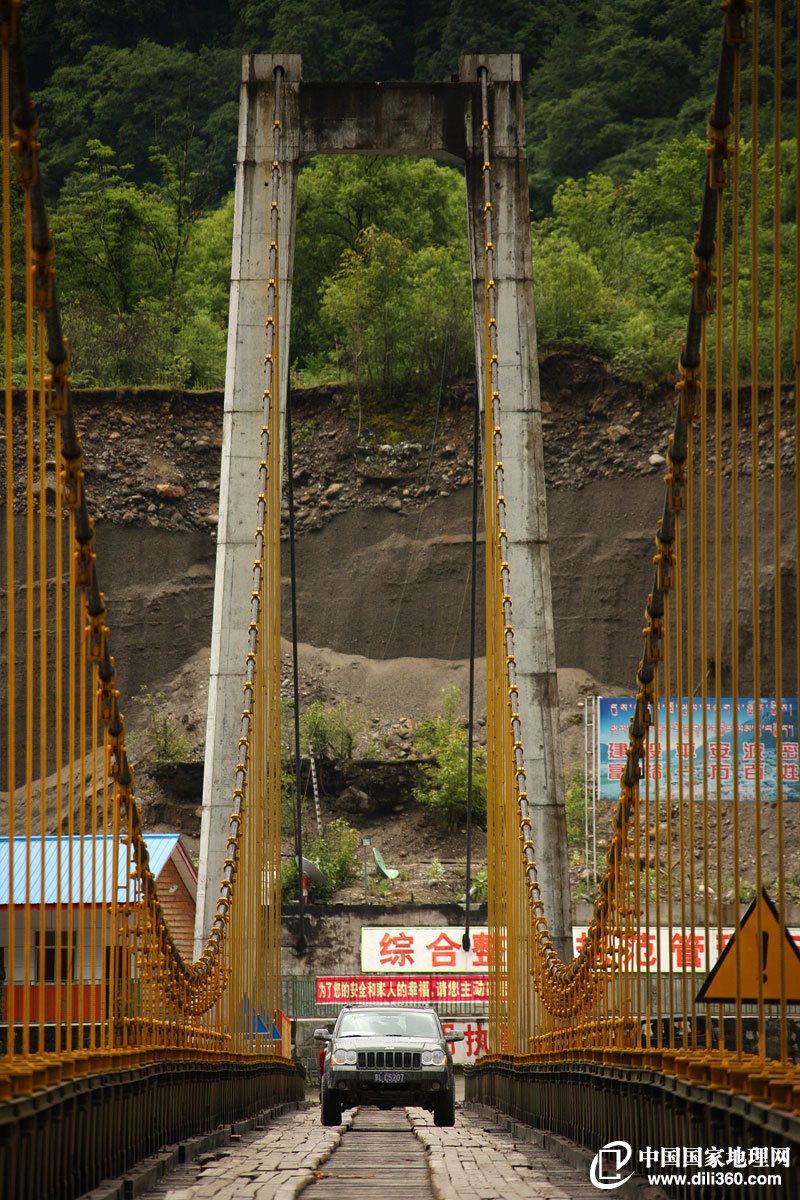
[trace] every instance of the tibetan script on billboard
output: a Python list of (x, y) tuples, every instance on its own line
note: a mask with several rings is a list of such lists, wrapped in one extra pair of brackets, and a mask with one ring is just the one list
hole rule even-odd
[(431, 972), (486, 973), (489, 968), (490, 938), (487, 926), (470, 929), (470, 951), (464, 951), (462, 947), (463, 927), (384, 927), (362, 926), (361, 967), (363, 972), (406, 972), (410, 973)]
[(346, 976), (342, 977), (316, 977), (316, 1003), (329, 1004), (356, 1002), (391, 1003), (405, 1002), (442, 1003), (449, 1002), (473, 1002), (483, 1004), (488, 1003), (488, 976), (474, 976), (426, 977), (420, 976)]
[[(780, 777), (785, 801), (799, 800), (798, 722), (797, 699), (783, 700), (779, 710), (776, 700), (762, 699), (757, 723), (755, 701), (740, 698), (735, 712), (732, 700), (723, 698), (720, 703), (718, 741), (716, 700), (708, 699), (704, 724), (702, 700), (692, 701), (690, 715), (688, 702), (670, 701), (668, 728), (664, 700), (659, 705), (658, 746), (651, 728), (651, 755), (648, 766), (651, 783), (656, 780), (657, 758), (659, 787), (666, 788), (668, 766), (673, 793), (677, 788), (681, 772), (686, 789), (691, 769), (695, 789), (702, 788), (705, 776), (710, 794), (727, 802), (733, 799), (735, 789), (739, 800), (755, 800), (757, 774), (763, 799), (769, 801), (777, 798), (777, 782)], [(635, 699), (600, 697), (598, 726), (599, 798), (613, 800), (618, 797), (628, 746), (628, 727), (635, 708)], [(737, 761), (738, 781), (734, 779), (734, 757)], [(778, 742), (780, 738), (781, 760), (778, 764)]]

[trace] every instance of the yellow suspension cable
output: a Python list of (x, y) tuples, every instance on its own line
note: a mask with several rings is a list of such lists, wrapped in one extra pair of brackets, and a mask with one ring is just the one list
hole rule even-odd
[[(760, 879), (762, 847), (761, 790), (761, 635), (759, 581), (760, 542), (759, 531), (760, 513), (759, 482), (760, 468), (758, 443), (759, 401), (759, 247), (758, 231), (760, 179), (758, 118), (759, 114), (759, 5), (757, 0), (753, 9), (751, 87), (751, 264), (750, 271), (751, 359), (750, 417), (751, 429), (751, 545), (752, 579), (751, 593), (755, 765), (754, 792), (754, 837), (757, 879)], [(734, 818), (734, 925), (740, 924), (739, 838), (738, 800)], [(743, 1053), (743, 1038), (741, 992), (741, 955), (737, 944), (736, 951), (736, 1023), (737, 1057), (741, 1058)], [(759, 1050), (763, 1051), (763, 1005), (762, 984), (760, 974), (757, 982)], [(757, 943), (762, 939), (760, 907), (757, 912)]]
[[(773, 359), (772, 386), (773, 408), (773, 554), (774, 572), (773, 595), (775, 729), (776, 763), (783, 764), (783, 640), (782, 569), (783, 561), (781, 531), (782, 516), (781, 429), (782, 402), (781, 393), (781, 161), (782, 47), (782, 0), (775, 0), (774, 12), (773, 79), (773, 144), (774, 148), (773, 221)], [(782, 770), (776, 770), (776, 811), (778, 860), (777, 899), (779, 922), (779, 1057), (784, 1062), (788, 1056), (786, 929), (786, 899), (784, 813), (784, 792)], [(756, 887), (760, 896), (761, 882), (759, 869)]]
[[(683, 362), (678, 397), (687, 445), (670, 442), (665, 515), (656, 538), (656, 582), (646, 610), (645, 649), (637, 678), (637, 706), (608, 856), (585, 945), (574, 961), (561, 963), (552, 945), (536, 870), (517, 691), (500, 418), (500, 366), (488, 76), (481, 76), (484, 207), (484, 475), (486, 491), (487, 763), (490, 887), (490, 1052), (549, 1061), (577, 1055), (668, 1070), (730, 1070), (724, 1046), (725, 1020), (734, 1015), (736, 1061), (746, 1072), (742, 1016), (748, 966), (738, 941), (734, 953), (737, 1001), (718, 1010), (722, 1044), (715, 1056), (698, 1042), (696, 960), (684, 947), (683, 969), (663, 960), (661, 935), (695, 934), (697, 838), (702, 838), (705, 946), (723, 936), (725, 816), (733, 815), (733, 923), (740, 921), (745, 824), (736, 786), (729, 806), (720, 763), (723, 688), (731, 681), (734, 784), (739, 783), (738, 696), (748, 669), (739, 652), (739, 598), (751, 590), (756, 768), (753, 813), (757, 889), (763, 881), (761, 823), (771, 793), (760, 783), (761, 592), (759, 400), (758, 213), (757, 66), (754, 62), (750, 271), (752, 587), (746, 589), (744, 549), (739, 546), (738, 358), (740, 182), (737, 42), (732, 151), (720, 123), (710, 123), (709, 172), (716, 188), (717, 243), (696, 257), (695, 291), (715, 291), (700, 323), (700, 363)], [(21, 1027), (23, 1055), (7, 1054), (23, 1091), (42, 1078), (45, 1030), (51, 1003), (59, 1030), (56, 1045), (84, 1069), (121, 1064), (123, 1050), (156, 1057), (211, 1050), (260, 1057), (277, 1051), (273, 1030), (280, 1004), (280, 369), (279, 222), (282, 77), (274, 78), (273, 166), (269, 174), (269, 246), (264, 407), (252, 610), (228, 855), (212, 930), (199, 963), (185, 963), (175, 947), (153, 874), (135, 798), (105, 627), (70, 413), (57, 407), (68, 386), (66, 362), (51, 360), (52, 380), (38, 360), (38, 426), (34, 358), (36, 308), (40, 356), (48, 306), (32, 276), (43, 250), (32, 248), (30, 166), (36, 129), (17, 132), (26, 240), (25, 648), (28, 668), (23, 712), (14, 709), (14, 505), (7, 505), (8, 735), (10, 832), (16, 832), (14, 738), (26, 736), (24, 791), (26, 795)], [(780, 103), (780, 4), (775, 37), (772, 331), (773, 535), (771, 539), (774, 661), (778, 760), (782, 743), (783, 641), (781, 443)], [(43, 891), (32, 896), (33, 796), (40, 797), (41, 872), (48, 819), (63, 827), (61, 704), (68, 703), (68, 854), (59, 859), (52, 969)], [(3, 44), (3, 177), (6, 368), (6, 489), (14, 498), (12, 360), (9, 52)], [(698, 672), (703, 735), (702, 811), (696, 823), (693, 702)], [(775, 790), (778, 850), (779, 922), (785, 929), (784, 792), (779, 771)], [(52, 537), (47, 512), (47, 456), (52, 444), (63, 480)], [(61, 520), (66, 511), (71, 556), (66, 626), (61, 606)], [(791, 1079), (786, 1036), (786, 955), (781, 947), (781, 1070)], [(731, 255), (723, 251), (723, 185), (733, 182)], [(58, 758), (55, 814), (48, 817), (44, 783), (51, 754)], [(761, 1066), (766, 1068), (765, 989), (756, 970)], [(746, 18), (745, 0), (727, 0), (726, 30)], [(706, 369), (712, 340), (715, 413), (709, 419)], [(691, 1011), (691, 1043), (676, 1044), (676, 1021)], [(48, 616), (48, 562), (54, 553), (55, 622)], [(47, 689), (50, 656), (60, 662), (64, 643), (68, 662)], [(727, 425), (722, 392), (729, 360), (732, 411)], [(800, 485), (795, 478), (795, 544), (800, 536)], [(34, 666), (40, 674), (38, 728), (34, 716)], [(14, 932), (9, 930), (10, 977), (16, 979)], [(708, 483), (712, 469), (713, 519), (709, 522)], [(62, 912), (63, 862), (70, 882)], [(800, 425), (795, 415), (795, 457), (800, 451)], [(61, 1045), (62, 989), (67, 1046)], [(716, 701), (715, 719), (708, 718), (709, 690)], [(35, 655), (36, 595), (40, 642)], [(38, 906), (38, 953), (32, 909)]]

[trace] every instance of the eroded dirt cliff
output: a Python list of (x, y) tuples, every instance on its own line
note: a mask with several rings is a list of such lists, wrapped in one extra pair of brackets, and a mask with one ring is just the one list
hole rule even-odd
[[(303, 700), (349, 698), (370, 711), (371, 735), (400, 758), (411, 753), (410, 730), (438, 708), (442, 688), (455, 681), (464, 691), (469, 637), (468, 591), (471, 523), (472, 389), (467, 385), (451, 390), (425, 420), (365, 415), (361, 424), (336, 386), (293, 393), (299, 608)], [(160, 694), (199, 755), (204, 741), (208, 647), (210, 643), (222, 425), (222, 395), (148, 391), (77, 394), (89, 503), (97, 522), (97, 552), (123, 703), (136, 733), (147, 713), (137, 698), (141, 688)], [(653, 537), (664, 498), (664, 459), (673, 417), (673, 390), (666, 384), (653, 390), (619, 381), (599, 361), (555, 354), (542, 363), (542, 402), (555, 626), (565, 764), (583, 760), (582, 699), (589, 691), (631, 692), (641, 651), (641, 613), (652, 578)], [(199, 828), (200, 772), (186, 785), (140, 773), (140, 794), (150, 825), (179, 827), (192, 838)], [(425, 818), (408, 798), (377, 817), (388, 854), (435, 855), (414, 840), (427, 834)], [(459, 830), (451, 847), (442, 837), (435, 844), (441, 861), (459, 858)], [(419, 894), (446, 885), (426, 883), (424, 866), (407, 888)], [(16, 470), (15, 507), (21, 506), (24, 472)], [(742, 438), (750, 437), (745, 406), (740, 405)], [(361, 813), (362, 832), (369, 833), (375, 814)], [(288, 602), (288, 557), (284, 555), (284, 599)], [(460, 885), (455, 871), (447, 887), (454, 895)], [(765, 450), (766, 474), (773, 462)]]

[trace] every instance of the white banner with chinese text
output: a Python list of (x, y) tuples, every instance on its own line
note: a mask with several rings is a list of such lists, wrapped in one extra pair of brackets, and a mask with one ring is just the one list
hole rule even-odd
[(462, 1032), (464, 1036), (464, 1042), (449, 1043), (449, 1047), (455, 1064), (460, 1065), (473, 1062), (482, 1055), (488, 1053), (488, 1025), (486, 1021), (479, 1018), (463, 1019), (450, 1019), (442, 1018), (442, 1025), (445, 1035), (452, 1032)]
[[(427, 926), (383, 927), (363, 926), (362, 930), (361, 969), (366, 974), (486, 974), (489, 967), (489, 932), (487, 926), (470, 929), (471, 947), (467, 953), (461, 947), (462, 927)], [(628, 936), (622, 951), (626, 965), (643, 970), (680, 973), (693, 970), (705, 974), (710, 970), (735, 931), (730, 927), (723, 928), (721, 940), (717, 929), (710, 930), (708, 937), (703, 927), (647, 929), (642, 927), (638, 933)], [(573, 950), (576, 956), (583, 947), (588, 931), (587, 926), (573, 926)], [(800, 949), (800, 929), (790, 929), (790, 933)]]
[(389, 972), (428, 973), (433, 972), (486, 973), (489, 966), (489, 934), (486, 926), (470, 929), (471, 949), (467, 952), (462, 949), (463, 927), (424, 926), (386, 927), (362, 926), (361, 967), (363, 972)]
[[(641, 928), (638, 934), (634, 933), (625, 938), (621, 954), (625, 965), (639, 970), (681, 973), (692, 970), (705, 974), (713, 967), (722, 951), (735, 932), (732, 927), (723, 928), (721, 940), (717, 929), (710, 930), (707, 938), (705, 928), (682, 928), (674, 927), (657, 930)], [(586, 941), (588, 926), (573, 926), (573, 950), (577, 956)], [(800, 929), (788, 929), (789, 933), (800, 949)]]

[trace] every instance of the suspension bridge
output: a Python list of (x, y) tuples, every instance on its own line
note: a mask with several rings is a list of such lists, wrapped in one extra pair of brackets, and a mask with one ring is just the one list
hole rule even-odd
[[(488, 1051), (467, 1074), (465, 1099), (591, 1149), (627, 1144), (631, 1164), (720, 1167), (719, 1195), (796, 1195), (800, 1189), (800, 963), (796, 943), (798, 625), (800, 279), (797, 97), (786, 98), (782, 6), (769, 9), (770, 45), (760, 32), (758, 0), (722, 4), (720, 68), (709, 116), (706, 178), (699, 205), (672, 427), (664, 431), (666, 464), (649, 595), (630, 597), (632, 701), (619, 768), (613, 834), (587, 934), (573, 956), (560, 789), (561, 771), (519, 59), (511, 55), (465, 57), (450, 84), (304, 84), (298, 57), (248, 56), (243, 64), (227, 383), (198, 917), (193, 956), (180, 947), (159, 887), (155, 844), (143, 831), (116, 674), (69, 376), (68, 317), (58, 306), (55, 253), (43, 201), (36, 114), (29, 95), (18, 1), (0, 2), (5, 399), (0, 624), (0, 1194), (11, 1197), (77, 1197), (166, 1146), (301, 1100), (305, 1092), (281, 1009), (280, 526), (296, 176), (302, 162), (317, 152), (438, 154), (465, 166), (482, 433), (486, 540), (487, 790), (489, 852)], [(779, 1170), (753, 1192), (743, 1162)], [(755, 856), (752, 902), (740, 866), (745, 845)], [(670, 1185), (677, 1195), (707, 1194), (684, 1179)]]

